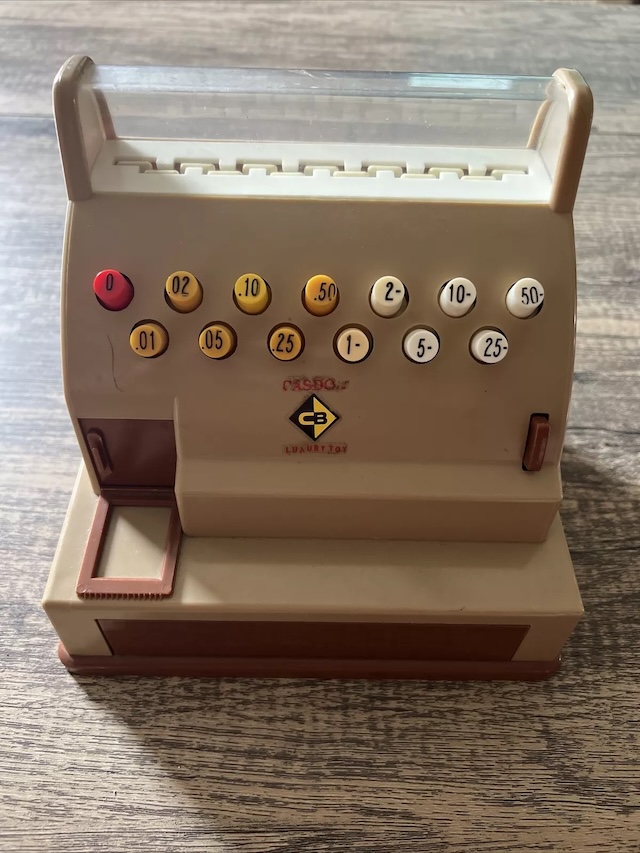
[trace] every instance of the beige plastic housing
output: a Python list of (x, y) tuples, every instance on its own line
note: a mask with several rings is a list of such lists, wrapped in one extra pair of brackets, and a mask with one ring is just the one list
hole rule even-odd
[[(505, 183), (493, 191), (470, 179), (447, 191), (447, 174), (411, 180), (409, 175), (372, 178), (329, 178), (331, 190), (313, 177), (261, 174), (206, 175), (204, 171), (143, 174), (140, 158), (157, 143), (166, 167), (180, 160), (179, 143), (168, 163), (169, 143), (118, 140), (106, 97), (86, 83), (92, 72), (91, 59), (76, 56), (63, 67), (54, 86), (55, 116), (69, 199), (62, 274), (62, 336), (65, 394), (94, 492), (174, 489), (184, 533), (195, 536), (281, 537), (538, 542), (545, 540), (561, 499), (560, 462), (572, 381), (576, 287), (572, 210), (590, 127), (592, 94), (577, 72), (563, 69), (554, 74), (549, 97), (538, 110), (522, 155), (534, 183)], [(91, 289), (95, 274), (104, 269), (118, 269), (131, 279), (136, 296), (123, 311), (105, 311)], [(164, 299), (164, 282), (174, 270), (189, 270), (203, 286), (203, 303), (193, 313), (179, 314)], [(376, 316), (369, 303), (370, 288), (382, 275), (399, 277), (409, 291), (406, 309), (393, 319)], [(272, 291), (269, 307), (260, 315), (243, 314), (233, 301), (233, 282), (250, 271), (264, 277)], [(535, 317), (520, 320), (506, 309), (508, 288), (525, 276), (544, 283), (544, 307)], [(302, 303), (302, 288), (315, 273), (332, 277), (340, 291), (339, 307), (325, 317), (312, 316)], [(128, 345), (131, 328), (144, 319), (154, 319), (168, 331), (169, 349), (156, 359), (139, 358)], [(313, 392), (339, 419), (316, 441), (309, 439), (290, 418)], [(458, 275), (472, 280), (477, 289), (477, 304), (465, 317), (449, 317), (439, 307), (440, 288)], [(198, 348), (198, 334), (213, 320), (228, 324), (237, 332), (237, 350), (222, 362), (206, 358)], [(369, 357), (357, 365), (340, 361), (333, 347), (336, 334), (346, 326), (365, 327), (374, 343)], [(293, 362), (276, 361), (266, 345), (272, 328), (283, 323), (295, 325), (304, 335), (305, 351)], [(499, 330), (509, 340), (509, 355), (497, 364), (480, 364), (469, 352), (472, 335), (484, 328)], [(413, 364), (402, 352), (403, 337), (416, 326), (435, 330), (441, 343), (437, 357), (428, 364)], [(535, 414), (547, 415), (551, 431), (540, 471), (522, 470), (530, 419)], [(438, 147), (453, 187), (456, 157)], [(117, 149), (136, 156), (131, 167), (108, 160)], [(466, 160), (478, 163), (483, 151), (475, 148)]]

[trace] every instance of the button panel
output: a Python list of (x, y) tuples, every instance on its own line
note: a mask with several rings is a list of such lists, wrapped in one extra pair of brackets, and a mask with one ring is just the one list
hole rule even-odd
[(111, 311), (122, 311), (130, 304), (134, 296), (134, 289), (131, 281), (125, 274), (113, 269), (106, 269), (96, 275), (93, 282), (93, 290), (101, 306)]
[(334, 349), (339, 358), (348, 363), (357, 363), (363, 361), (371, 352), (373, 345), (373, 340), (370, 333), (362, 327), (356, 326), (351, 326), (343, 329), (336, 334), (334, 341)]
[[(377, 317), (388, 319), (403, 313), (409, 304), (409, 288), (397, 276), (380, 276), (368, 292), (368, 306)], [(194, 274), (187, 271), (175, 271), (165, 280), (164, 295), (166, 302), (178, 313), (187, 314), (197, 310), (203, 302), (204, 287)], [(414, 364), (426, 364), (437, 357), (441, 345), (441, 333), (436, 329), (421, 325), (397, 330), (397, 340), (405, 357)], [(272, 301), (271, 288), (263, 277), (253, 273), (245, 273), (236, 280), (229, 304), (246, 314), (262, 314)], [(373, 351), (374, 334), (364, 326), (355, 323), (335, 331), (331, 330), (334, 354), (344, 362), (354, 364), (364, 361)], [(544, 288), (537, 279), (523, 277), (505, 289), (503, 306), (516, 318), (528, 318), (538, 313), (544, 301)], [(111, 311), (123, 310), (133, 298), (133, 286), (127, 276), (116, 270), (106, 269), (96, 275), (93, 286), (99, 304)], [(451, 317), (460, 318), (473, 309), (479, 299), (476, 287), (469, 279), (458, 277), (450, 280), (437, 291), (437, 299), (442, 312)], [(222, 320), (208, 323), (197, 335), (198, 346), (205, 357), (220, 361), (233, 355), (237, 347), (237, 335), (231, 323)], [(302, 295), (303, 306), (313, 316), (327, 316), (334, 311), (341, 299), (335, 280), (323, 274), (309, 278)], [(499, 327), (487, 326), (474, 331), (469, 341), (469, 353), (480, 364), (497, 364), (506, 357), (509, 345), (506, 334)], [(137, 323), (130, 331), (130, 346), (138, 356), (153, 359), (165, 352), (169, 345), (169, 332), (158, 320), (145, 320)], [(297, 326), (285, 322), (273, 327), (267, 338), (267, 349), (278, 361), (292, 361), (301, 355), (305, 347), (304, 332)], [(286, 302), (280, 302), (283, 295), (292, 295), (290, 290), (279, 294), (279, 309), (287, 313)], [(428, 318), (433, 310), (427, 301), (422, 308)], [(223, 294), (218, 292), (213, 294), (219, 305)], [(383, 336), (388, 343), (389, 332)]]
[(370, 295), (370, 305), (373, 311), (379, 316), (387, 318), (398, 316), (405, 309), (407, 302), (407, 290), (404, 284), (399, 278), (392, 276), (385, 276), (380, 278), (374, 283)]
[(508, 348), (508, 342), (504, 333), (496, 329), (486, 328), (477, 331), (471, 339), (470, 346), (471, 355), (479, 362), (485, 364), (495, 364), (503, 360), (507, 354)]
[(458, 318), (466, 315), (474, 308), (477, 298), (477, 293), (475, 285), (468, 279), (459, 277), (450, 280), (442, 288), (439, 295), (439, 304), (443, 312), (448, 316)]
[(165, 291), (167, 302), (172, 308), (180, 313), (189, 313), (195, 310), (200, 306), (203, 296), (201, 284), (193, 274), (187, 271), (181, 270), (173, 273), (168, 277), (165, 283)]
[(531, 278), (522, 278), (513, 284), (507, 293), (506, 300), (506, 304), (507, 308), (512, 315), (522, 319), (529, 318), (536, 315), (541, 309), (544, 301), (544, 289), (541, 283), (535, 279)]
[(290, 361), (294, 360), (300, 356), (304, 349), (304, 337), (301, 331), (297, 327), (287, 324), (283, 324), (274, 328), (270, 334), (268, 340), (268, 346), (269, 350), (274, 357), (281, 361)]
[(136, 325), (132, 330), (130, 334), (130, 346), (134, 353), (144, 358), (154, 358), (159, 356), (165, 352), (168, 346), (169, 340), (167, 331), (160, 323), (150, 320), (146, 320)]

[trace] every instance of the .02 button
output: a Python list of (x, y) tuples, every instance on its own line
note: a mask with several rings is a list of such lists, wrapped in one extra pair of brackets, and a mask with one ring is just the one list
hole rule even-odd
[(167, 301), (173, 309), (180, 313), (189, 313), (195, 310), (200, 306), (203, 296), (201, 284), (194, 275), (183, 270), (172, 273), (167, 279), (165, 285), (165, 292)]

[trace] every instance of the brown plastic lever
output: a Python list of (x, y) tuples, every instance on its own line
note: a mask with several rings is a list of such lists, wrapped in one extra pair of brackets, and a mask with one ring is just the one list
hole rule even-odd
[(98, 478), (101, 482), (113, 472), (113, 470), (104, 438), (101, 432), (94, 430), (87, 431), (86, 439), (94, 464)]
[(541, 470), (544, 460), (550, 433), (550, 427), (547, 415), (539, 414), (533, 414), (530, 419), (529, 428), (522, 461), (522, 466), (524, 470), (533, 472)]

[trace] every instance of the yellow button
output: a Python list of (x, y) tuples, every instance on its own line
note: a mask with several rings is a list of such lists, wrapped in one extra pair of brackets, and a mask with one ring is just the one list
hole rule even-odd
[(253, 273), (246, 273), (239, 277), (234, 285), (234, 297), (236, 304), (241, 311), (248, 314), (254, 315), (262, 313), (267, 309), (271, 299), (271, 292), (268, 284), (263, 278)]
[(304, 338), (300, 330), (293, 326), (289, 325), (279, 325), (271, 333), (267, 344), (272, 355), (279, 360), (284, 361), (291, 361), (297, 358), (302, 352), (304, 348)]
[(188, 313), (197, 309), (202, 301), (202, 286), (196, 277), (192, 274), (186, 271), (176, 271), (167, 278), (165, 285), (165, 291), (168, 302), (175, 310), (181, 313)]
[(229, 326), (223, 323), (211, 323), (204, 328), (200, 334), (198, 342), (201, 350), (206, 356), (212, 359), (223, 359), (228, 357), (235, 351), (237, 343), (237, 337), (235, 331)]
[(166, 329), (159, 323), (152, 321), (143, 321), (132, 329), (130, 336), (130, 345), (133, 351), (138, 355), (145, 358), (152, 358), (161, 355), (168, 348), (169, 338)]
[(327, 276), (321, 275), (311, 277), (305, 286), (303, 293), (303, 303), (306, 309), (312, 314), (316, 316), (324, 316), (334, 311), (338, 304), (339, 300), (339, 293), (338, 288), (334, 280)]

